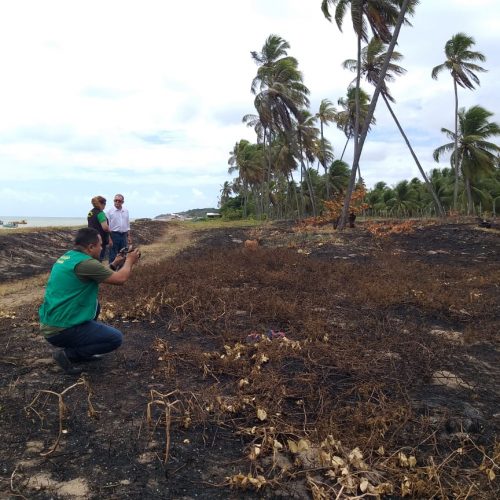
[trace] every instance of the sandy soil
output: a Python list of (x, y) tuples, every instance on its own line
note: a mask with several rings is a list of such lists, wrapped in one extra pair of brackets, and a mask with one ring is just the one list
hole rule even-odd
[[(500, 239), (498, 231), (479, 230), (472, 224), (416, 224), (411, 231), (376, 239), (366, 225), (339, 234), (327, 227), (297, 232), (291, 224), (284, 223), (254, 228), (223, 227), (194, 233), (183, 226), (167, 227), (162, 236), (144, 250), (145, 258), (132, 280), (123, 288), (102, 287), (103, 317), (123, 331), (127, 340), (120, 350), (88, 366), (79, 380), (63, 375), (51, 360), (49, 346), (37, 333), (35, 296), (22, 292), (36, 286), (43, 277), (11, 282), (10, 287), (26, 297), (16, 302), (4, 290), (0, 310), (0, 493), (9, 498), (152, 498), (358, 498), (365, 493), (385, 498), (498, 498), (500, 403), (498, 292)], [(245, 239), (257, 239), (257, 249), (244, 248)]]

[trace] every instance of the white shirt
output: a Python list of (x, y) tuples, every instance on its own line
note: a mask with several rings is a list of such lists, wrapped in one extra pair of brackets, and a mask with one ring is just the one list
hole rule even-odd
[(124, 208), (118, 209), (114, 206), (106, 211), (107, 218), (108, 216), (110, 230), (113, 232), (120, 232), (122, 233), (130, 231), (129, 214), (128, 209)]

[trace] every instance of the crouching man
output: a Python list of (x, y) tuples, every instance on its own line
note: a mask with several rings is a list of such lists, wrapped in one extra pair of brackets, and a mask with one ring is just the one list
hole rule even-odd
[(67, 374), (78, 375), (83, 371), (72, 363), (89, 361), (99, 358), (101, 354), (108, 353), (120, 347), (123, 337), (120, 331), (96, 320), (99, 313), (98, 294), (99, 284), (122, 285), (129, 279), (133, 267), (140, 258), (140, 253), (137, 249), (128, 253), (127, 258), (119, 254), (113, 262), (113, 267), (123, 266), (116, 272), (102, 264), (99, 260), (102, 245), (101, 236), (94, 228), (81, 228), (77, 233), (74, 242), (74, 249), (67, 252), (58, 259), (52, 268), (46, 288), (44, 300), (39, 310), (41, 332), (49, 343), (60, 348), (52, 357)]

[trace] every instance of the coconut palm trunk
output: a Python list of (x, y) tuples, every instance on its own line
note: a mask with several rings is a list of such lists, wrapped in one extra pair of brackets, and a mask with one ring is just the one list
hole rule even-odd
[(454, 167), (455, 177), (454, 184), (453, 207), (454, 211), (458, 210), (457, 209), (458, 197), (459, 173), (458, 148), (458, 88), (456, 79), (454, 79), (455, 110), (455, 145), (453, 159), (454, 157)]
[(326, 163), (326, 155), (324, 139), (323, 123), (320, 119), (320, 127), (321, 139), (323, 158), (323, 167), (325, 171), (326, 193), (327, 198), (329, 201), (330, 197), (330, 189), (328, 177), (328, 169)]
[(444, 217), (445, 213), (441, 203), (434, 189), (421, 165), (408, 139), (395, 114), (386, 96), (382, 93), (382, 97), (401, 134), (404, 140), (407, 145), (424, 181), (426, 186), (434, 201), (436, 212), (439, 216)]
[(348, 136), (344, 147), (340, 158), (340, 161), (343, 161), (343, 158), (347, 147), (351, 137), (351, 134), (348, 135)]
[(465, 185), (467, 197), (467, 213), (469, 216), (472, 215), (473, 211), (474, 211), (473, 207), (473, 203), (471, 185), (470, 180), (467, 176), (465, 179)]
[[(405, 16), (410, 0), (403, 0), (395, 27), (388, 48), (383, 66), (380, 75), (380, 79), (375, 89), (365, 121), (359, 139), (359, 144), (355, 144), (355, 149), (354, 158), (348, 188), (347, 188), (338, 228), (340, 230), (344, 230), (347, 218), (351, 199), (355, 184), (356, 176), (363, 146), (366, 139), (371, 120), (375, 110), (379, 95), (382, 89), (387, 71)], [(361, 40), (359, 40), (358, 49), (358, 73), (360, 73), (361, 51)]]
[[(299, 133), (299, 151), (302, 177), (305, 181), (309, 192), (311, 203), (311, 207), (313, 212), (313, 216), (316, 217), (316, 213), (315, 198), (313, 188), (308, 169), (306, 169), (303, 158), (303, 148), (302, 141)], [(303, 191), (302, 196), (304, 199)]]

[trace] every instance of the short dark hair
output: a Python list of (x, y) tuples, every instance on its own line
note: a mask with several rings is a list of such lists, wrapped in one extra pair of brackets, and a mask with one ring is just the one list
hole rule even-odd
[(99, 232), (93, 228), (85, 227), (78, 230), (76, 234), (74, 242), (75, 246), (87, 247), (91, 244), (95, 244), (98, 243), (99, 237)]

